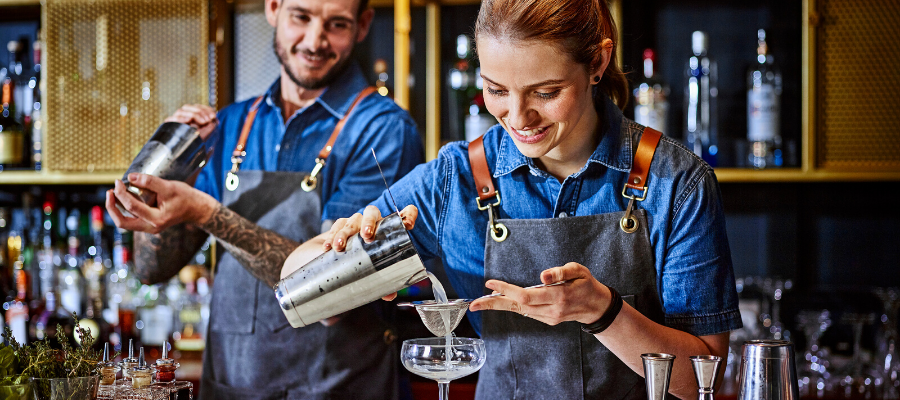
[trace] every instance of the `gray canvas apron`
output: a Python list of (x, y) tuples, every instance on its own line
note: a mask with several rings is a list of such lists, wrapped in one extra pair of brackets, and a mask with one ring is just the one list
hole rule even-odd
[[(487, 233), (485, 253), (485, 279), (498, 279), (524, 287), (539, 283), (541, 270), (576, 262), (586, 266), (598, 281), (616, 289), (630, 305), (655, 322), (662, 323), (664, 316), (656, 284), (657, 278), (653, 253), (649, 240), (647, 213), (643, 210), (632, 211), (630, 202), (628, 211), (595, 215), (542, 219), (492, 219)], [(486, 344), (487, 362), (480, 372), (476, 395), (476, 399), (647, 399), (644, 379), (628, 367), (592, 335), (583, 332), (578, 322), (566, 322), (553, 326), (515, 313), (500, 311), (488, 311), (483, 314), (482, 336)], [(628, 223), (638, 223), (625, 229), (622, 218), (634, 218)], [(505, 235), (495, 232), (496, 226), (506, 230)]]
[[(393, 399), (397, 397), (396, 367), (398, 356), (392, 345), (384, 340), (389, 326), (370, 308), (362, 307), (347, 313), (336, 323), (328, 327), (318, 323), (297, 329), (292, 329), (279, 307), (271, 288), (251, 275), (230, 253), (226, 253), (218, 264), (213, 294), (207, 350), (204, 354), (201, 399)], [(294, 241), (303, 242), (319, 233), (322, 206), (314, 175), (295, 172), (240, 171), (240, 158), (229, 173), (222, 203), (245, 218)], [(258, 103), (258, 99), (244, 123), (244, 130), (249, 133)], [(240, 157), (247, 139), (244, 132), (234, 155)], [(326, 146), (329, 150), (342, 125), (342, 119)], [(324, 166), (325, 157), (320, 153), (316, 170)], [(371, 92), (362, 92), (357, 100)]]

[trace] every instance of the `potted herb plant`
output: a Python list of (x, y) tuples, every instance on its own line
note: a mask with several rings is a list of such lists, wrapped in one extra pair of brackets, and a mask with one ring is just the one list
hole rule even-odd
[(56, 338), (60, 348), (54, 348), (47, 340), (37, 341), (27, 345), (20, 345), (12, 336), (8, 327), (4, 335), (15, 358), (14, 362), (21, 370), (20, 375), (31, 379), (35, 400), (72, 400), (95, 399), (97, 395), (99, 375), (98, 365), (101, 353), (92, 349), (94, 339), (89, 330), (80, 326), (75, 316), (75, 332), (80, 340), (80, 346), (72, 344), (68, 339), (62, 326), (57, 327)]

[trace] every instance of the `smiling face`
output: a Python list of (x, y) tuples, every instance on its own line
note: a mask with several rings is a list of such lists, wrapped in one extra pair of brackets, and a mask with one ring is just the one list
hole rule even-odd
[(365, 38), (374, 12), (370, 9), (358, 14), (359, 0), (267, 0), (266, 13), (269, 23), (275, 27), (274, 49), (285, 75), (299, 87), (310, 90), (320, 89), (329, 85), (347, 66), (354, 46)]
[(602, 71), (590, 74), (585, 66), (574, 62), (570, 56), (551, 43), (533, 40), (499, 39), (489, 36), (477, 38), (477, 46), (484, 85), (484, 96), (487, 109), (500, 123), (514, 140), (516, 146), (523, 155), (539, 160), (550, 173), (557, 177), (570, 175), (581, 168), (593, 152), (599, 140), (595, 134), (598, 118), (593, 104), (591, 83), (595, 76), (600, 76)]

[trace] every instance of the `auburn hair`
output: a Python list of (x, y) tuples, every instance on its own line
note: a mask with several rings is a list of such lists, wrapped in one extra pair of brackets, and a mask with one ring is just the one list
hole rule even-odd
[[(558, 44), (563, 51), (571, 56), (575, 62), (583, 65), (589, 73), (595, 71), (602, 63), (602, 50), (601, 43), (608, 38), (612, 40), (614, 47), (617, 42), (617, 31), (609, 9), (605, 0), (482, 0), (475, 28), (475, 37), (490, 37), (507, 40), (539, 40)], [(615, 50), (610, 49), (610, 62), (597, 86), (598, 91), (610, 97), (623, 110), (629, 99), (628, 80), (617, 64)]]

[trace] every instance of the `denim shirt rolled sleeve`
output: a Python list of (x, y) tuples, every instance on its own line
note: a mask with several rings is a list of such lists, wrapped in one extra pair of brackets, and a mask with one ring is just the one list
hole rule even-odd
[[(662, 137), (651, 165), (646, 199), (636, 204), (648, 214), (648, 229), (657, 272), (657, 287), (665, 314), (665, 325), (699, 336), (726, 332), (741, 327), (737, 296), (718, 184), (711, 168), (682, 145), (667, 137)], [(495, 186), (502, 195), (502, 204), (498, 207), (499, 218), (531, 219), (600, 214), (624, 211), (629, 201), (621, 195), (643, 127), (625, 118), (612, 102), (605, 98), (597, 101), (596, 107), (602, 121), (599, 127), (600, 143), (583, 168), (561, 182), (538, 167), (533, 160), (521, 154), (508, 134), (497, 124), (484, 135), (485, 153)], [(488, 219), (487, 212), (479, 211), (475, 200), (477, 196), (465, 141), (445, 145), (435, 160), (418, 167), (390, 188), (399, 208), (413, 204), (420, 210), (415, 226), (409, 233), (423, 258), (440, 257), (451, 284), (462, 298), (474, 298), (484, 294), (484, 253)], [(394, 209), (386, 193), (372, 203), (384, 212)], [(477, 332), (481, 327), (480, 313), (468, 313)]]
[[(322, 222), (348, 216), (373, 200), (384, 190), (385, 184), (372, 157), (370, 148), (376, 151), (388, 183), (392, 183), (425, 160), (421, 137), (412, 118), (390, 99), (372, 93), (356, 105), (334, 144), (333, 149), (318, 177), (322, 208)], [(282, 115), (280, 87), (280, 79), (275, 81), (264, 95), (248, 138), (241, 170), (309, 172), (315, 167), (319, 152), (326, 144), (337, 123), (349, 110), (358, 93), (368, 85), (357, 65), (351, 65), (310, 105), (298, 111), (285, 122)], [(207, 141), (209, 148), (215, 152), (198, 177), (195, 187), (221, 201), (225, 177), (231, 166), (231, 155), (254, 99), (229, 105), (218, 113), (219, 125)]]

